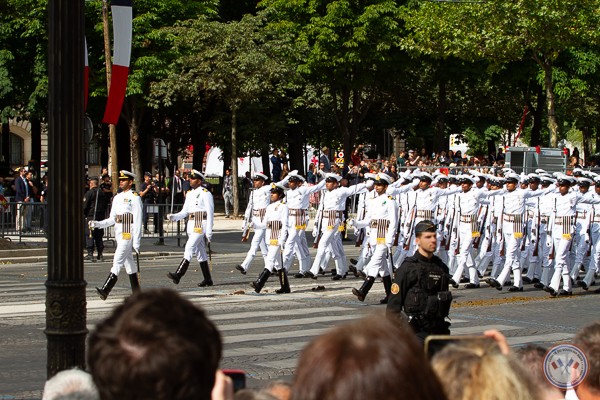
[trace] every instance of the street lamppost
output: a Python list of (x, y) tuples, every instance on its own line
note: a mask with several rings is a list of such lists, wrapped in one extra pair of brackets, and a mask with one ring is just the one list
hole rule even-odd
[(85, 340), (88, 332), (86, 326), (86, 283), (83, 277), (83, 214), (82, 209), (84, 166), (83, 160), (84, 34), (84, 0), (73, 1), (49, 0), (48, 15), (49, 46), (48, 53), (48, 97), (49, 179), (52, 183), (52, 193), (48, 201), (49, 210), (48, 239), (48, 276), (46, 286), (47, 377), (51, 377), (59, 371), (76, 366), (81, 368), (85, 367)]

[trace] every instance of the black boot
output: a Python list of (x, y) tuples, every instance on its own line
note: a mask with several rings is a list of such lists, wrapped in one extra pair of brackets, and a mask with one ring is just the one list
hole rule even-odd
[(173, 282), (173, 283), (177, 284), (179, 283), (181, 278), (183, 277), (187, 270), (189, 265), (189, 261), (185, 259), (182, 259), (175, 273), (168, 272), (167, 275)]
[(356, 289), (354, 288), (353, 287), (352, 292), (356, 297), (357, 295), (358, 300), (362, 302), (365, 298), (372, 286), (373, 286), (375, 279), (374, 277), (368, 276), (363, 283), (360, 289)]
[(97, 256), (97, 261), (102, 262), (104, 261), (103, 252), (99, 250)]
[(281, 288), (275, 291), (277, 294), (290, 293), (291, 291), (289, 284), (288, 276), (287, 272), (284, 267), (278, 271), (278, 273), (279, 279), (281, 287)]
[(138, 273), (134, 273), (132, 274), (128, 274), (130, 282), (131, 287), (132, 289), (132, 293), (134, 293), (140, 291), (140, 285), (139, 280)]
[(204, 262), (200, 262), (200, 266), (204, 279), (202, 282), (198, 283), (199, 288), (200, 287), (213, 286), (213, 283), (208, 263), (207, 261), (202, 261)]
[(95, 261), (93, 255), (93, 250), (87, 250), (87, 254), (85, 258), (84, 257), (84, 261), (91, 261), (91, 262)]
[(260, 293), (260, 292), (267, 281), (271, 273), (269, 270), (265, 268), (261, 273), (256, 281), (251, 283), (250, 285), (254, 288), (256, 293)]
[(391, 276), (387, 275), (389, 276), (384, 276), (382, 279), (384, 288), (386, 295), (386, 297), (381, 300), (380, 299), (380, 304), (387, 304), (391, 291), (392, 281)]
[(106, 299), (117, 281), (117, 275), (110, 273), (102, 288), (95, 287), (99, 295), (102, 300), (106, 300)]

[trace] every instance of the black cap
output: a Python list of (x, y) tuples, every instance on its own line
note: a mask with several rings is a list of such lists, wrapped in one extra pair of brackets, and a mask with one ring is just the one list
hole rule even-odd
[(436, 227), (433, 222), (432, 222), (428, 220), (424, 220), (416, 224), (415, 229), (415, 234), (416, 234), (424, 232), (436, 232)]

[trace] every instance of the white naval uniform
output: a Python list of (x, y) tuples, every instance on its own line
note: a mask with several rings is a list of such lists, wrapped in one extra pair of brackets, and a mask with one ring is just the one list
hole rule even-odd
[[(286, 225), (287, 233), (287, 237), (283, 252), (283, 266), (288, 272), (293, 261), (294, 250), (298, 255), (300, 273), (306, 273), (310, 267), (310, 255), (306, 238), (305, 232), (308, 221), (309, 196), (314, 193), (322, 189), (325, 185), (325, 179), (316, 185), (312, 186), (303, 185), (286, 191), (286, 203), (288, 211), (288, 216)], [(287, 180), (288, 176), (279, 183), (284, 184)]]
[(245, 271), (247, 271), (259, 248), (262, 254), (265, 264), (268, 249), (265, 240), (265, 229), (259, 227), (264, 218), (267, 207), (270, 203), (271, 186), (266, 184), (261, 187), (253, 190), (252, 189), (249, 202), (245, 212), (245, 220), (250, 222), (250, 224), (255, 226), (254, 232), (249, 251), (241, 264)]
[(552, 232), (551, 238), (555, 253), (555, 269), (549, 287), (558, 293), (561, 277), (563, 281), (563, 289), (569, 293), (571, 290), (571, 281), (569, 268), (567, 259), (574, 229), (574, 225), (577, 203), (600, 204), (600, 197), (596, 197), (593, 192), (588, 192), (585, 196), (578, 192), (570, 192), (564, 195), (556, 194), (551, 226)]
[(479, 251), (475, 259), (475, 264), (479, 275), (484, 276), (492, 256), (492, 251), (496, 229), (494, 221), (495, 200), (497, 199), (493, 196), (488, 198), (485, 202), (482, 202), (482, 206), (487, 208), (480, 213), (485, 214), (485, 219), (483, 232), (481, 232), (482, 238), (479, 247)]
[[(583, 281), (588, 288), (592, 283), (600, 265), (600, 206), (594, 205), (592, 213), (591, 230), (591, 236), (592, 244), (590, 260)], [(594, 197), (599, 198), (599, 194), (594, 194)]]
[(463, 192), (456, 194), (456, 215), (458, 219), (458, 245), (457, 268), (452, 278), (458, 285), (469, 260), (469, 281), (474, 284), (479, 284), (479, 280), (472, 254), (472, 244), (477, 234), (481, 234), (479, 231), (479, 212), (481, 201), (487, 198), (488, 192), (481, 190), (475, 190), (472, 188), (467, 192)]
[[(315, 278), (319, 272), (321, 263), (324, 257), (326, 249), (330, 246), (336, 267), (337, 275), (344, 276), (347, 272), (347, 267), (345, 257), (345, 253), (342, 245), (340, 228), (343, 229), (342, 220), (345, 207), (346, 199), (350, 196), (355, 194), (368, 187), (366, 183), (362, 183), (348, 187), (341, 187), (331, 190), (325, 190), (322, 200), (322, 218), (320, 230), (322, 235), (319, 242), (316, 256), (310, 271)], [(368, 186), (373, 186), (371, 182)]]
[(183, 258), (190, 262), (194, 255), (200, 263), (208, 260), (204, 237), (210, 243), (213, 234), (214, 212), (214, 203), (212, 194), (205, 188), (200, 186), (195, 189), (188, 191), (185, 197), (185, 201), (182, 209), (177, 213), (170, 216), (170, 220), (177, 221), (183, 219), (189, 216), (186, 230), (188, 237), (185, 247)]
[(540, 280), (543, 285), (548, 286), (550, 282), (554, 266), (554, 260), (550, 260), (549, 257), (552, 247), (547, 241), (550, 218), (553, 212), (554, 202), (554, 197), (560, 194), (554, 192), (549, 195), (539, 197), (539, 207), (538, 211), (540, 214), (540, 235), (538, 241), (539, 248), (538, 253), (538, 264), (542, 267)]
[(588, 230), (590, 227), (593, 210), (593, 206), (589, 204), (578, 203), (576, 207), (576, 225), (575, 234), (573, 240), (573, 245), (571, 249), (571, 256), (572, 262), (570, 263), (571, 273), (571, 277), (574, 282), (579, 275), (579, 271), (580, 265), (582, 265), (589, 249), (591, 239)]
[(401, 181), (399, 180), (389, 185), (386, 194), (399, 197), (399, 202), (398, 202), (401, 212), (401, 217), (398, 221), (399, 227), (396, 227), (398, 234), (398, 244), (393, 255), (393, 264), (396, 268), (399, 267), (407, 256), (409, 249), (404, 249), (405, 245), (410, 238), (407, 239), (407, 233), (412, 225), (408, 226), (412, 211), (411, 206), (416, 203), (416, 188), (419, 182), (418, 178), (413, 180), (413, 181), (405, 185), (400, 186)]
[[(361, 245), (361, 249), (360, 254), (355, 267), (358, 271), (362, 271), (364, 267), (369, 261), (372, 255), (372, 249), (370, 245), (369, 238), (370, 230), (366, 228), (361, 228), (355, 227), (355, 229), (365, 229), (364, 237), (363, 241)], [(359, 197), (357, 220), (361, 220), (365, 219), (370, 202), (374, 200), (377, 196), (377, 193), (374, 189), (365, 193), (361, 193)]]
[(255, 229), (259, 229), (264, 230), (267, 247), (268, 248), (265, 260), (265, 269), (272, 273), (275, 270), (280, 270), (282, 267), (282, 259), (281, 248), (285, 243), (288, 232), (287, 228), (288, 222), (288, 208), (286, 204), (280, 200), (267, 205), (265, 217), (262, 220), (256, 219), (253, 223)]
[(502, 230), (504, 243), (505, 257), (506, 257), (502, 271), (498, 277), (497, 281), (502, 285), (507, 281), (512, 270), (514, 277), (513, 287), (522, 288), (522, 273), (521, 266), (519, 262), (521, 242), (523, 239), (524, 223), (525, 203), (527, 199), (545, 195), (555, 189), (546, 189), (533, 191), (529, 189), (516, 189), (511, 192), (505, 189), (494, 191), (490, 191), (490, 195), (502, 195), (502, 206), (503, 208), (502, 221), (498, 221), (498, 224), (502, 223)]
[(132, 250), (135, 249), (139, 250), (142, 236), (142, 202), (138, 194), (131, 190), (119, 192), (113, 199), (110, 215), (107, 219), (100, 221), (95, 221), (94, 226), (99, 229), (103, 229), (115, 225), (114, 230), (117, 246), (115, 251), (111, 273), (118, 276), (123, 264), (129, 275), (139, 272), (136, 263), (134, 262)]
[(364, 219), (356, 222), (358, 228), (368, 227), (369, 231), (369, 244), (374, 251), (369, 262), (364, 268), (366, 275), (375, 278), (379, 275), (383, 277), (390, 275), (391, 269), (391, 249), (393, 245), (395, 237), (395, 228), (398, 221), (398, 206), (394, 198), (384, 193), (376, 197), (369, 202), (367, 212)]

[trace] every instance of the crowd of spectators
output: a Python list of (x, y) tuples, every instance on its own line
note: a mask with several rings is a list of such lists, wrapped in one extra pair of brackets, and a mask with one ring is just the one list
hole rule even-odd
[[(235, 393), (233, 381), (219, 367), (222, 355), (222, 340), (218, 329), (202, 309), (171, 289), (152, 289), (134, 294), (113, 310), (110, 316), (99, 323), (90, 336), (87, 360), (93, 384), (85, 372), (76, 371), (64, 372), (50, 379), (45, 386), (44, 399), (149, 399), (240, 400), (251, 399), (274, 400), (329, 400), (370, 399), (493, 400), (507, 398), (529, 400), (565, 398), (565, 391), (552, 387), (542, 374), (545, 350), (537, 346), (528, 346), (514, 352), (500, 332), (493, 330), (484, 332), (481, 337), (450, 341), (434, 354), (427, 354), (408, 324), (394, 317), (372, 316), (338, 326), (313, 339), (301, 352), (292, 383), (274, 381), (257, 390), (239, 388)], [(567, 398), (584, 400), (600, 398), (600, 321), (581, 329), (573, 341), (588, 358), (587, 374), (582, 383), (567, 394)]]

